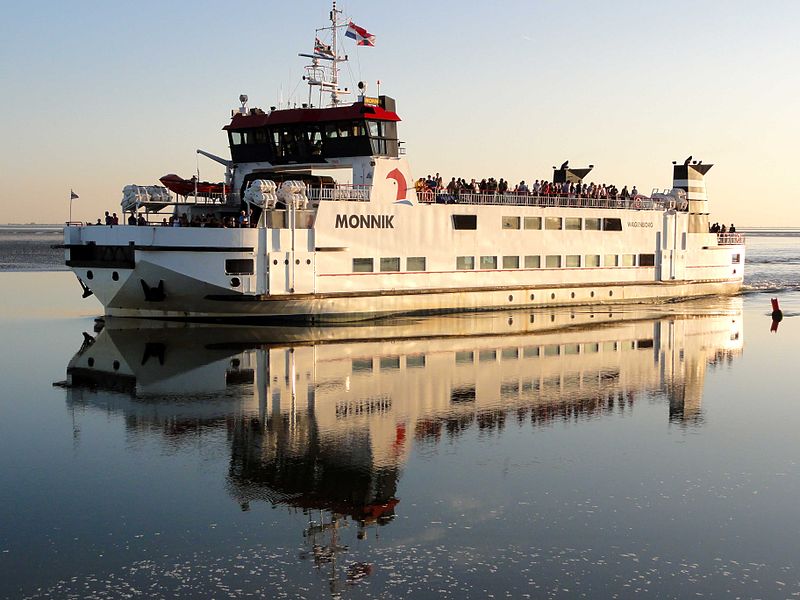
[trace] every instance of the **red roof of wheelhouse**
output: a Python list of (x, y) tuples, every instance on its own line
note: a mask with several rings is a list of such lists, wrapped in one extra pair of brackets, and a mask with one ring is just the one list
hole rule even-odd
[(236, 130), (257, 128), (272, 125), (279, 125), (301, 123), (327, 122), (349, 120), (364, 119), (396, 122), (402, 120), (395, 112), (386, 110), (379, 106), (366, 105), (361, 102), (346, 106), (327, 108), (302, 108), (274, 110), (269, 113), (247, 114), (237, 113), (233, 115), (231, 123), (222, 128), (226, 130)]

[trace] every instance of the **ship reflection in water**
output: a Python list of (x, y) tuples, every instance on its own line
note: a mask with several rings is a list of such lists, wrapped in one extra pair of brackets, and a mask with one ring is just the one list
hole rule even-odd
[[(560, 421), (578, 422), (624, 411), (641, 399), (664, 402), (664, 419), (681, 427), (701, 426), (703, 385), (707, 370), (731, 361), (744, 347), (740, 298), (656, 307), (578, 311), (574, 309), (461, 315), (325, 328), (185, 325), (131, 320), (109, 320), (96, 336), (85, 334), (83, 344), (66, 369), (70, 408), (123, 413), (131, 435), (163, 436), (171, 445), (215, 431), (225, 432), (231, 450), (226, 488), (245, 511), (259, 501), (308, 513), (306, 558), (332, 566), (348, 546), (338, 537), (346, 526), (350, 538), (365, 539), (390, 522), (403, 506), (397, 495), (402, 469), (414, 445), (451, 440), (473, 428), (501, 432), (509, 422), (545, 427)], [(354, 562), (345, 569), (346, 578), (354, 581), (371, 573), (371, 564)]]

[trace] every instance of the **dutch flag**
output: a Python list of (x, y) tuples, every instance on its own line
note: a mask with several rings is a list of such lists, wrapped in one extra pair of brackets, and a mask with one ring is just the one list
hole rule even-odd
[(375, 46), (375, 36), (367, 31), (363, 28), (356, 25), (350, 20), (345, 36), (350, 38), (356, 40), (357, 45), (364, 46)]

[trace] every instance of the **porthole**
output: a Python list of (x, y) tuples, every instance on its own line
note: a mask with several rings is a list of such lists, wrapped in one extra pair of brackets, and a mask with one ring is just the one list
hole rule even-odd
[(112, 271), (112, 280), (117, 281), (119, 280), (119, 276), (118, 272), (114, 271), (113, 273)]
[(571, 319), (575, 319), (575, 314), (571, 314)]
[(87, 279), (91, 280), (92, 278), (93, 280), (93, 273), (90, 269), (86, 274)]
[(575, 292), (572, 292), (571, 294), (571, 298), (575, 298)]
[(530, 300), (533, 301), (535, 298), (535, 294), (531, 294), (530, 296)]
[(274, 265), (277, 265), (278, 263), (277, 259), (276, 261), (275, 259), (273, 262)]
[(590, 297), (594, 298), (593, 297), (595, 296), (595, 292), (593, 291), (590, 292)]
[(95, 363), (95, 361), (93, 357), (89, 357), (87, 363), (89, 367), (93, 367)]
[(509, 295), (508, 298), (509, 301), (513, 301), (513, 295)]
[(299, 265), (300, 264), (300, 260), (298, 259), (296, 259), (296, 265)]
[(613, 290), (609, 290), (609, 293), (608, 294), (610, 297), (613, 296)]
[(552, 323), (553, 322), (555, 321), (555, 315), (550, 315), (550, 319)]
[(288, 265), (289, 263), (288, 259), (287, 258), (284, 262), (285, 265)]
[(309, 259), (307, 259), (306, 262), (307, 265), (310, 265), (311, 264), (311, 260)]
[(551, 299), (555, 299), (556, 295), (555, 293), (551, 293)]
[(513, 325), (513, 319), (514, 318), (510, 317), (508, 319), (508, 324), (509, 326)]
[(238, 287), (242, 284), (241, 283), (240, 279), (237, 277), (235, 277), (231, 278), (230, 283), (231, 287)]
[(115, 371), (119, 370), (120, 366), (120, 365), (119, 361), (115, 360), (114, 362), (113, 360), (112, 366)]

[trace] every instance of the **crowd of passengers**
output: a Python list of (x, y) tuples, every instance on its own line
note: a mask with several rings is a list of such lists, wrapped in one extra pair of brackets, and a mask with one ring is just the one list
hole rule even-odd
[(465, 194), (509, 194), (543, 196), (557, 196), (575, 198), (581, 198), (623, 200), (638, 197), (639, 193), (635, 185), (630, 190), (625, 185), (620, 191), (615, 185), (575, 182), (556, 183), (544, 180), (536, 180), (529, 186), (524, 180), (513, 186), (501, 177), (498, 181), (492, 177), (480, 180), (472, 179), (468, 182), (463, 178), (453, 178), (444, 186), (442, 177), (437, 172), (434, 177), (420, 178), (414, 183), (417, 193), (423, 196), (428, 195), (432, 199), (446, 196), (446, 200), (457, 201), (458, 197)]
[[(219, 228), (247, 228), (255, 225), (252, 218), (252, 210), (243, 211), (237, 217), (227, 216), (221, 218), (213, 214), (194, 215), (191, 221), (185, 213), (176, 216), (164, 217), (160, 223), (150, 223), (143, 213), (131, 212), (127, 219), (127, 224), (133, 226), (152, 226), (159, 225), (165, 227), (196, 227)], [(99, 217), (94, 225), (119, 225), (118, 213), (106, 211), (104, 221)]]
[(732, 222), (728, 229), (724, 224), (720, 225), (719, 223), (715, 222), (715, 223), (709, 226), (709, 233), (736, 233), (736, 228)]

